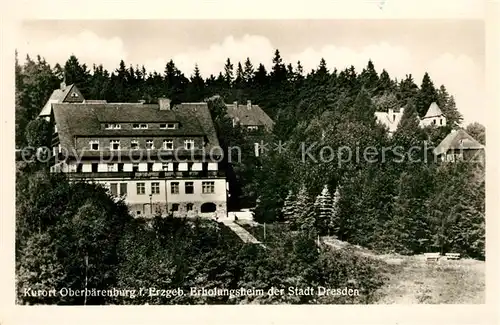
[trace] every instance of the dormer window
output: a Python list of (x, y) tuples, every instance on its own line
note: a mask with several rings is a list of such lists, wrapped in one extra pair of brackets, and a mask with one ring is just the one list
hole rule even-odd
[(113, 150), (120, 150), (120, 140), (110, 140), (110, 149)]
[(148, 129), (148, 124), (140, 124), (140, 129)]
[(72, 92), (71, 95), (71, 97), (76, 98), (78, 97), (78, 94), (76, 92)]
[(90, 149), (93, 150), (99, 150), (99, 141), (95, 140), (93, 140), (89, 142), (90, 146)]
[(185, 140), (184, 143), (184, 149), (187, 150), (193, 150), (194, 148), (194, 140)]
[(131, 149), (135, 150), (139, 149), (139, 144), (137, 140), (132, 140), (131, 143)]
[(146, 140), (146, 149), (149, 150), (154, 149), (154, 144), (153, 140)]
[(121, 125), (119, 124), (114, 124), (106, 123), (105, 125), (104, 123), (104, 128), (107, 129), (121, 129)]
[(140, 127), (140, 125), (138, 124), (134, 124), (132, 125), (133, 129), (139, 129)]
[(164, 123), (160, 124), (160, 129), (176, 129), (177, 127), (176, 123)]
[(248, 125), (247, 130), (252, 131), (254, 131), (258, 130), (258, 126), (249, 126)]

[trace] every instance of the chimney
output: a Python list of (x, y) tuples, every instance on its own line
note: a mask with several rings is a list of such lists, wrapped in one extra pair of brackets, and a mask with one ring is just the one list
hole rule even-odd
[(167, 98), (160, 98), (158, 99), (160, 110), (170, 110), (171, 108), (170, 106), (171, 100)]
[(66, 84), (65, 81), (62, 81), (60, 84), (60, 89), (63, 90), (66, 88)]
[(389, 108), (388, 112), (389, 118), (393, 123), (395, 120), (395, 116), (393, 108)]
[(238, 106), (238, 102), (236, 101), (235, 101), (233, 103), (235, 110)]
[(251, 105), (252, 105), (250, 100), (247, 100), (247, 109), (250, 110), (251, 109)]

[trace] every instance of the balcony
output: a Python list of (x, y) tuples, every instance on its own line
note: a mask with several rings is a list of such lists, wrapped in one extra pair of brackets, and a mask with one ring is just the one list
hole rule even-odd
[(162, 171), (147, 172), (139, 171), (137, 172), (71, 172), (65, 173), (70, 179), (97, 179), (104, 178), (127, 179), (170, 179), (193, 178), (225, 178), (225, 171), (184, 171), (180, 172)]

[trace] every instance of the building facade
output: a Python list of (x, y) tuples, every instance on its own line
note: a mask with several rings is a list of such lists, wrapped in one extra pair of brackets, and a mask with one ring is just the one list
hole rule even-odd
[(246, 104), (240, 104), (236, 101), (231, 104), (226, 104), (228, 116), (232, 119), (233, 126), (240, 125), (248, 131), (248, 140), (252, 142), (254, 146), (254, 152), (255, 156), (259, 156), (261, 152), (261, 141), (263, 141), (262, 133), (271, 132), (275, 123), (264, 111), (259, 105), (253, 105), (249, 99)]
[(457, 130), (452, 130), (433, 151), (434, 155), (442, 162), (449, 162), (464, 161), (484, 163), (485, 159), (485, 146), (480, 143), (471, 136), (463, 129), (459, 129)]
[(218, 167), (223, 155), (220, 148), (213, 123), (206, 103), (184, 103), (172, 106), (169, 99), (159, 99), (159, 104), (127, 103), (106, 103), (102, 101), (60, 102), (51, 102), (49, 111), (45, 110), (41, 116), (51, 121), (54, 130), (53, 143), (54, 160), (50, 171), (66, 173), (71, 181), (83, 180), (103, 184), (115, 197), (124, 199), (133, 215), (139, 216), (164, 215), (171, 213), (175, 216), (196, 215), (211, 217), (227, 217), (227, 189), (225, 172)]
[[(419, 125), (422, 127), (433, 126), (437, 127), (446, 126), (446, 118), (437, 104), (436, 102), (431, 103), (427, 112), (424, 117), (420, 118)], [(400, 108), (398, 112), (391, 109), (387, 112), (375, 112), (375, 115), (378, 122), (384, 125), (388, 128), (389, 134), (393, 134), (397, 129), (402, 117), (404, 112), (404, 108)]]

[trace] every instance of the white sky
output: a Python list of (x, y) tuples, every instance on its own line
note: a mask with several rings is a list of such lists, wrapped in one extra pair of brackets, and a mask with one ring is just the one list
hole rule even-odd
[(171, 59), (187, 76), (191, 75), (196, 62), (205, 78), (222, 70), (227, 57), (235, 63), (249, 57), (255, 66), (262, 62), (269, 70), (275, 48), (279, 49), (285, 62), (295, 64), (299, 59), (306, 71), (316, 68), (321, 58), (325, 58), (328, 68), (342, 69), (353, 64), (359, 72), (371, 58), (378, 72), (385, 68), (392, 77), (400, 79), (411, 72), (418, 86), (426, 70), (438, 88), (443, 83), (456, 100), (458, 109), (464, 116), (465, 124), (476, 120), (486, 125), (484, 70), (484, 26), (481, 20), (198, 20), (131, 20), (85, 21), (40, 20), (24, 22), (18, 45), (21, 62), (26, 54), (44, 56), (50, 64), (63, 64), (71, 54), (75, 54), (81, 62), (89, 65), (102, 63), (108, 70), (115, 70), (121, 58), (128, 64), (145, 65), (147, 69), (163, 72), (166, 62)]

